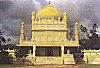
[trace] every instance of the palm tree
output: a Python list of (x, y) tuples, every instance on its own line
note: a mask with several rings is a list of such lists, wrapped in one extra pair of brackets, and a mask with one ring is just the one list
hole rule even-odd
[(3, 43), (7, 42), (6, 41), (4, 37), (2, 36), (5, 31), (0, 30), (0, 50), (2, 50), (2, 46), (3, 48), (2, 43)]
[(0, 46), (2, 46), (2, 42), (5, 43), (6, 41), (4, 37), (2, 36), (0, 36)]

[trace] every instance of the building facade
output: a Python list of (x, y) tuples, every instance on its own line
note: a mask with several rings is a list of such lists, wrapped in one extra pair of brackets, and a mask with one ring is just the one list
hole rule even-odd
[(75, 51), (72, 49), (77, 49), (78, 45), (79, 47), (78, 34), (78, 24), (76, 21), (74, 29), (75, 31), (74, 30), (75, 34), (74, 32), (75, 39), (68, 40), (68, 35), (67, 31), (68, 33), (67, 24), (67, 13), (62, 13), (57, 9), (50, 5), (50, 2), (46, 7), (40, 10), (36, 13), (33, 11), (32, 14), (32, 19), (31, 34), (32, 36), (30, 40), (27, 40), (27, 38), (25, 38), (24, 25), (25, 25), (23, 21), (21, 24), (21, 30), (20, 37), (20, 41), (18, 46), (24, 48), (29, 48), (28, 51), (28, 55), (27, 59), (31, 60), (34, 64), (74, 64), (73, 52), (71, 50)]

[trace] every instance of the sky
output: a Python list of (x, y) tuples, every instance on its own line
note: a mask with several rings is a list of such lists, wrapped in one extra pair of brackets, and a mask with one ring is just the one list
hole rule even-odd
[(90, 29), (91, 29), (93, 23), (96, 23), (98, 26), (98, 34), (100, 34), (100, 6), (99, 8), (100, 4), (100, 0), (0, 0), (0, 30), (4, 30), (5, 32), (5, 37), (11, 37), (9, 38), (13, 39), (11, 43), (18, 43), (19, 38), (20, 34), (21, 21), (22, 19), (25, 23), (25, 34), (28, 38), (28, 40), (31, 36), (31, 30), (30, 32), (31, 26), (31, 12), (34, 11), (35, 11), (36, 14), (40, 9), (45, 7), (48, 3), (50, 1), (52, 6), (53, 6), (58, 9), (63, 13), (63, 12), (67, 12), (68, 16), (68, 19), (69, 23), (70, 23), (77, 20), (80, 26), (81, 24)]

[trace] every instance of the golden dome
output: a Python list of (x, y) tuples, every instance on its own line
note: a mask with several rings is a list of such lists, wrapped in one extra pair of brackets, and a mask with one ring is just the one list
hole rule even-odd
[(39, 18), (43, 17), (41, 18), (47, 17), (45, 18), (57, 17), (61, 16), (61, 12), (60, 11), (53, 7), (49, 4), (50, 5), (48, 5), (44, 8), (37, 12), (37, 13), (36, 17), (38, 18), (41, 17)]

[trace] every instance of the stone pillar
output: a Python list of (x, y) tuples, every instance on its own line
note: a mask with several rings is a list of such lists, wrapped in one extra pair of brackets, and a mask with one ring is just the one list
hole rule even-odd
[(34, 45), (33, 48), (33, 62), (35, 66), (36, 60), (35, 56), (36, 54), (36, 45)]
[(29, 50), (29, 54), (31, 54), (31, 50)]
[(67, 53), (68, 54), (70, 54), (70, 50), (68, 48)]
[(61, 49), (61, 55), (63, 58), (64, 54), (64, 46), (62, 44)]
[(64, 45), (61, 46), (61, 52), (62, 62), (64, 65)]

